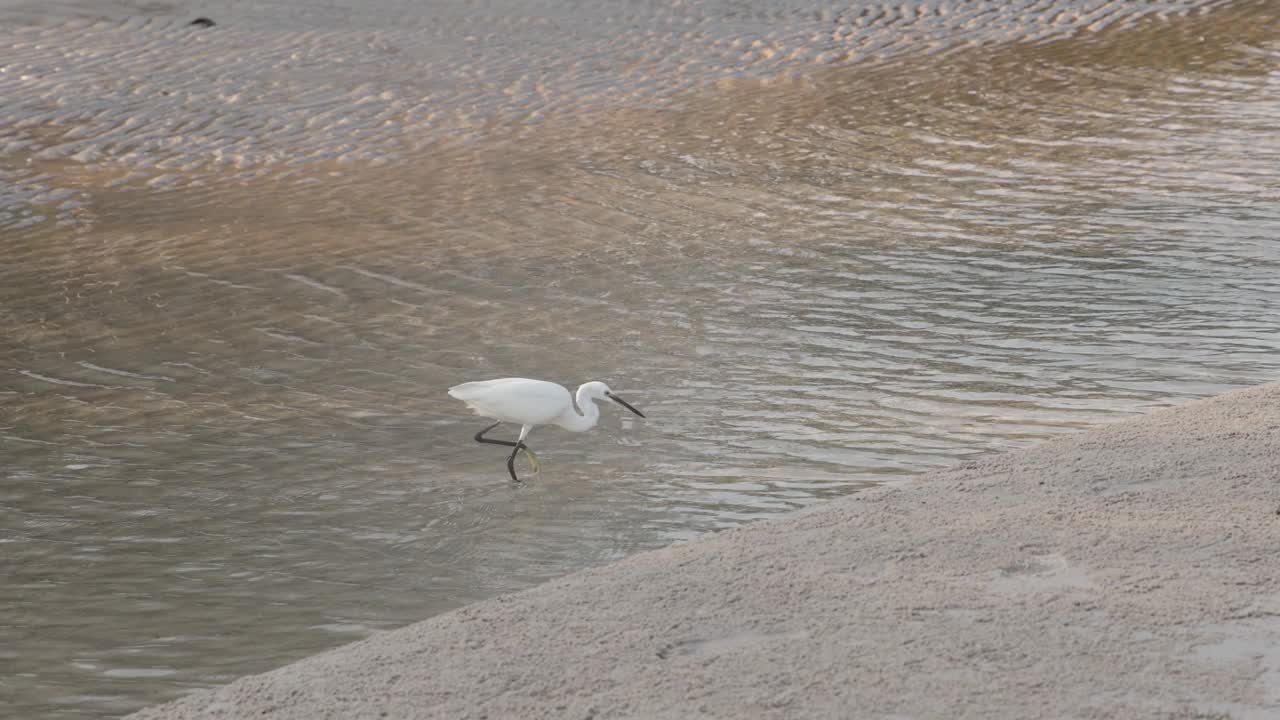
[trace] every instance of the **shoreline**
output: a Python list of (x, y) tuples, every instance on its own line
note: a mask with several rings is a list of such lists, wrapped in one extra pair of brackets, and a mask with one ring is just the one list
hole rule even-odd
[[(1274, 329), (1280, 261), (1261, 240), (1277, 236), (1279, 5), (1252, 0), (1193, 2), (854, 3), (823, 9), (789, 0), (615, 6), (493, 0), (465, 4), (372, 0), (359, 10), (286, 1), (181, 6), (19, 1), (37, 12), (82, 6), (105, 17), (6, 27), (9, 130), (0, 162), (0, 219), (13, 259), (0, 271), (9, 402), (0, 425), (8, 492), (0, 500), (12, 621), (0, 628), (3, 706), (30, 720), (73, 713), (117, 717), (486, 599), (763, 517), (776, 517), (875, 485), (1280, 376)], [(613, 416), (592, 436), (537, 435), (553, 471), (526, 487), (510, 487), (500, 458), (471, 441), (477, 427), (441, 387), (511, 374), (575, 383), (597, 377), (634, 392), (655, 422), (633, 425)], [(799, 624), (737, 601), (750, 625), (725, 624), (703, 638), (654, 632), (660, 646), (613, 644), (597, 664), (662, 653), (668, 673), (681, 662), (751, 663), (754, 643), (799, 669), (828, 626)], [(893, 580), (924, 530), (854, 526), (853, 533), (902, 537), (900, 545), (845, 547), (866, 561), (814, 560), (834, 576)], [(966, 612), (992, 623), (987, 607), (952, 609), (947, 596), (922, 610), (879, 603), (879, 623), (919, 629), (930, 613)], [(716, 581), (748, 598), (791, 576), (759, 570), (753, 555)], [(627, 599), (616, 617), (586, 607), (584, 639), (631, 620)], [(849, 680), (818, 673), (814, 691), (878, 672), (919, 673), (870, 660)], [(1076, 556), (1056, 550), (1024, 558), (1037, 578)], [(973, 660), (994, 674), (1022, 660)], [(715, 609), (717, 588), (698, 601)]]
[(1280, 709), (1280, 514), (1280, 382), (1196, 401), (864, 492), (793, 514), (642, 554), (479, 603), (131, 715), (136, 720), (227, 717), (317, 718), (480, 717), (935, 717), (1274, 717)]

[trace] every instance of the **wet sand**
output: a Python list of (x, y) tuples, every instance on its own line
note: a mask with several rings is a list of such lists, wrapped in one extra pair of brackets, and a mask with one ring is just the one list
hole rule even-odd
[(1280, 715), (1280, 396), (1280, 384), (1268, 384), (1181, 406), (852, 496), (779, 520), (763, 522), (575, 574), (517, 594), (503, 596), (134, 715), (135, 720), (256, 717), (287, 718), (673, 718), (916, 717), (1262, 718)]

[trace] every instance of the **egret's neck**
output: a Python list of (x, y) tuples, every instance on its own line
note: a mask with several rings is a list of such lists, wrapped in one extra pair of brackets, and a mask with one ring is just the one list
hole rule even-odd
[(592, 428), (597, 424), (599, 417), (599, 409), (584, 387), (580, 387), (576, 394), (576, 402), (581, 414), (571, 409), (567, 409), (558, 423), (562, 428), (572, 432), (584, 432)]

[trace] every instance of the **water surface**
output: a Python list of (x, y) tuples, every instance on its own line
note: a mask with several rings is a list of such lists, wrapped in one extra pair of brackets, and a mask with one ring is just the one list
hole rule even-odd
[[(1280, 366), (1280, 33), (1274, 6), (1251, 2), (1156, 18), (1157, 2), (1130, 17), (1108, 4), (1007, 4), (1022, 15), (967, 18), (959, 5), (875, 6), (824, 16), (779, 3), (740, 17), (714, 3), (605, 18), (552, 2), (537, 7), (561, 27), (530, 30), (508, 15), (439, 5), (436, 28), (509, 30), (531, 57), (566, 63), (526, 93), (458, 82), (459, 73), (524, 82), (528, 68), (483, 46), (467, 66), (453, 50), (431, 59), (426, 42), (390, 50), (430, 22), (388, 3), (370, 17), (297, 17), (268, 2), (243, 14), (258, 26), (186, 30), (182, 11), (53, 22), (25, 5), (23, 26), (0, 33), (21, 51), (0, 76), (0, 88), (30, 90), (0, 125), (0, 609), (0, 709), (24, 718), (113, 715), (570, 571), (942, 466), (1274, 377)], [(483, 423), (443, 393), (453, 382), (509, 375), (608, 382), (651, 418), (609, 411), (593, 433), (535, 432), (543, 473), (522, 488), (507, 482), (503, 450), (470, 442)], [(181, 57), (174, 40), (216, 44), (127, 87), (103, 89), (154, 57)], [(394, 107), (405, 83), (436, 83), (440, 117), (427, 119), (423, 94)], [(255, 39), (289, 66), (232, 57), (206, 65)], [(791, 36), (812, 38), (809, 55), (767, 50)], [(245, 110), (220, 86), (247, 72)], [(609, 46), (616, 25), (651, 29)], [(98, 63), (50, 71), (77, 51)], [(815, 60), (830, 44), (866, 51)], [(323, 75), (333, 94), (298, 95)], [(657, 63), (619, 70), (629, 51)], [(752, 45), (776, 26), (792, 34)]]

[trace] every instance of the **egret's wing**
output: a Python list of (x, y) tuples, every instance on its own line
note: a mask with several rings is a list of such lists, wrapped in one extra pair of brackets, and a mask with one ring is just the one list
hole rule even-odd
[(523, 424), (543, 424), (560, 414), (565, 408), (573, 406), (571, 396), (566, 388), (551, 382), (521, 378), (505, 378), (493, 380), (463, 383), (450, 388), (449, 395), (463, 401), (468, 407), (481, 416)]

